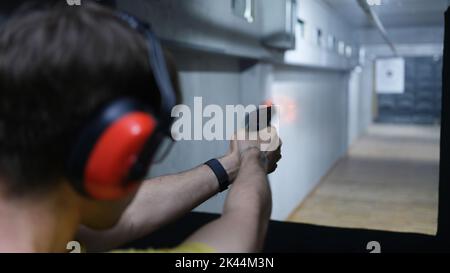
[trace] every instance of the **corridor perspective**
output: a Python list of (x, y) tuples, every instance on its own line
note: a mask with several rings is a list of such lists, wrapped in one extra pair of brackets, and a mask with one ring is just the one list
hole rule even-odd
[[(450, 251), (450, 243), (437, 242), (436, 238), (450, 239), (450, 190), (446, 160), (448, 115), (450, 74), (450, 0), (40, 0), (0, 1), (0, 251), (22, 251), (21, 238), (32, 234), (24, 250), (39, 251), (42, 230), (48, 230), (42, 242), (60, 242), (56, 251), (67, 251), (75, 241), (74, 251), (104, 252), (117, 249), (177, 249), (186, 244), (204, 243), (199, 251), (235, 253), (320, 252), (370, 252), (369, 243), (377, 243), (385, 253), (404, 251), (432, 252), (435, 244)], [(25, 199), (21, 203), (9, 197), (10, 191)], [(68, 225), (67, 232), (54, 232), (60, 225)], [(40, 202), (30, 199), (42, 191)], [(45, 212), (46, 219), (33, 211)]]
[(338, 161), (317, 187), (291, 215), (289, 221), (340, 227), (376, 229), (381, 230), (403, 232), (412, 232), (435, 235), (437, 226), (438, 199), (439, 141), (440, 128), (436, 126), (386, 125), (375, 124), (369, 128), (367, 134), (362, 137), (351, 146), (347, 156)]

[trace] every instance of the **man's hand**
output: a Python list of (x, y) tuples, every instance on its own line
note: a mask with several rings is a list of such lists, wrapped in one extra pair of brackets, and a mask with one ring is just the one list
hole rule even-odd
[[(235, 139), (232, 143), (232, 149), (236, 149), (239, 151), (241, 166), (237, 177), (227, 196), (222, 216), (218, 219), (204, 226), (189, 237), (186, 242), (204, 243), (219, 252), (254, 252), (262, 250), (271, 212), (272, 204), (270, 185), (267, 180), (267, 173), (276, 168), (276, 163), (280, 157), (279, 154), (281, 144), (278, 138), (277, 132), (273, 127), (268, 130), (274, 139), (263, 139), (278, 146), (271, 147), (267, 145), (259, 135), (252, 135), (253, 133), (244, 136), (236, 134)], [(264, 148), (269, 148), (266, 152), (260, 150)], [(273, 159), (265, 158), (266, 155)]]
[(266, 166), (267, 174), (269, 174), (273, 172), (277, 169), (278, 165), (277, 164), (278, 162), (282, 157), (281, 153), (282, 141), (280, 140), (279, 144), (277, 149), (273, 151), (264, 152), (267, 159), (267, 164)]
[(229, 177), (230, 183), (233, 183), (239, 171), (241, 163), (239, 149), (238, 151), (237, 143), (233, 141), (231, 141), (228, 153), (224, 156), (220, 158), (218, 158), (219, 162), (223, 165), (224, 169), (226, 170)]
[[(279, 137), (277, 131), (275, 127), (268, 127), (258, 132), (249, 132), (244, 130), (237, 132), (230, 144), (230, 154), (238, 154), (239, 162), (241, 161), (242, 155), (248, 149), (256, 148), (261, 151), (261, 160), (265, 170), (268, 175), (276, 170), (278, 161), (282, 158), (281, 153), (282, 142)], [(233, 157), (236, 158), (236, 155)]]

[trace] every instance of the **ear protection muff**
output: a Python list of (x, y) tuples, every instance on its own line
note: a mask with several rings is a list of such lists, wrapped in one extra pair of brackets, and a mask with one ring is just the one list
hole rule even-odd
[(170, 78), (162, 48), (159, 40), (151, 29), (151, 26), (147, 23), (141, 21), (135, 17), (123, 12), (119, 12), (116, 14), (132, 28), (143, 35), (146, 39), (149, 55), (149, 63), (161, 96), (161, 101), (159, 117), (167, 135), (170, 135), (170, 129), (173, 119), (171, 116), (171, 112), (176, 103), (176, 98), (172, 82)]
[(155, 153), (163, 138), (170, 136), (170, 127), (172, 123), (171, 111), (176, 102), (175, 93), (169, 75), (161, 46), (157, 38), (151, 30), (150, 26), (125, 13), (118, 13), (118, 17), (127, 22), (130, 27), (142, 34), (146, 39), (148, 47), (149, 64), (160, 93), (161, 101), (160, 111), (156, 112), (144, 103), (132, 98), (120, 98), (111, 102), (98, 111), (82, 129), (72, 146), (67, 163), (67, 174), (74, 187), (81, 193), (91, 198), (99, 200), (110, 200), (119, 199), (136, 189), (145, 176)]

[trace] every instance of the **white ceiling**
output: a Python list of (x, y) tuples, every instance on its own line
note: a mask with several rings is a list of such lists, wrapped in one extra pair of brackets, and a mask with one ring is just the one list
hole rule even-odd
[[(374, 6), (373, 8), (380, 18), (385, 28), (411, 26), (429, 26), (444, 25), (444, 13), (450, 2), (450, 0), (382, 0), (382, 6)], [(327, 4), (348, 22), (353, 26), (358, 27), (372, 27), (372, 24), (361, 9), (356, 0), (322, 0)]]

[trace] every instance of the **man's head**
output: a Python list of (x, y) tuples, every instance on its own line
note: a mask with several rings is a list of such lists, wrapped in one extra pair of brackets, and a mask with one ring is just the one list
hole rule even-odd
[[(95, 111), (117, 98), (127, 96), (146, 102), (157, 112), (160, 102), (160, 96), (149, 66), (147, 47), (144, 38), (119, 19), (112, 11), (92, 3), (85, 2), (82, 7), (75, 8), (64, 5), (57, 5), (53, 7), (20, 12), (3, 25), (0, 34), (0, 182), (0, 191), (12, 198), (28, 198), (32, 196), (44, 197), (49, 193), (59, 189), (61, 184), (69, 183), (65, 173), (65, 163), (74, 139)], [(132, 199), (134, 192), (118, 201), (101, 202), (79, 197), (83, 223), (93, 227), (103, 228), (114, 224)], [(178, 91), (175, 71), (172, 63), (168, 62), (175, 87)]]

